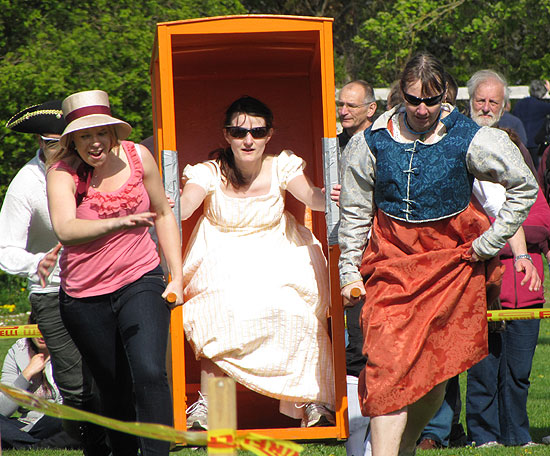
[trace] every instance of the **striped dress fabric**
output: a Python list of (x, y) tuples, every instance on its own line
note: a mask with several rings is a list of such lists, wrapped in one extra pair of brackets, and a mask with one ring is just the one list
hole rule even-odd
[(329, 300), (327, 264), (320, 244), (310, 231), (284, 210), (284, 196), (287, 183), (302, 173), (305, 162), (290, 151), (283, 151), (272, 160), (272, 180), (269, 194), (242, 198), (231, 197), (222, 192), (221, 175), (217, 164), (213, 161), (185, 167), (182, 181), (200, 185), (208, 192), (204, 202), (204, 211), (193, 232), (184, 259), (184, 290), (183, 323), (186, 336), (198, 358), (208, 357), (235, 380), (252, 390), (281, 400), (281, 412), (297, 418), (302, 416), (302, 410), (293, 406), (297, 403), (316, 402), (334, 406), (334, 390), (332, 354), (326, 317)]

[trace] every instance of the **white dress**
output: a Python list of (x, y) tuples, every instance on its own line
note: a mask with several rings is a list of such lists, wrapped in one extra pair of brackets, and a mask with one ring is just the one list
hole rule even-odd
[[(327, 326), (327, 309), (329, 298), (327, 265), (320, 244), (306, 227), (300, 225), (290, 213), (284, 211), (284, 196), (287, 183), (302, 173), (306, 163), (290, 151), (284, 151), (272, 161), (272, 181), (268, 194), (243, 198), (231, 197), (222, 192), (220, 169), (214, 161), (187, 166), (183, 173), (183, 182), (201, 185), (207, 193), (204, 203), (204, 211), (193, 232), (184, 259), (184, 290), (183, 323), (186, 336), (198, 358), (208, 358), (235, 380), (256, 392), (291, 403), (316, 402), (328, 404), (332, 409), (334, 403), (332, 351)], [(281, 412), (297, 418), (302, 416), (302, 411), (281, 402)]]

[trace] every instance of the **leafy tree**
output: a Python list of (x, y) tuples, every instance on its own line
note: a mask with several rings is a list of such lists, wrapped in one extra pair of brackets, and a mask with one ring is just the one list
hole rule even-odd
[(527, 84), (532, 79), (550, 77), (550, 55), (547, 50), (550, 37), (550, 0), (518, 0), (514, 2), (503, 0), (416, 0), (398, 0), (388, 3), (362, 24), (355, 41), (361, 48), (363, 64), (360, 75), (378, 85), (388, 84), (397, 77), (399, 70), (410, 56), (416, 52), (425, 50), (439, 57), (460, 84), (464, 84), (473, 72), (483, 68), (492, 68), (500, 71), (507, 76), (511, 84)]
[[(151, 101), (149, 68), (156, 23), (198, 17), (246, 13), (239, 0), (146, 0), (138, 4), (130, 0), (107, 1), (101, 0), (0, 0), (0, 87), (5, 88), (0, 94), (0, 119), (5, 123), (15, 113), (31, 104), (57, 98), (61, 99), (74, 92), (91, 89), (102, 89), (109, 93), (113, 114), (129, 122), (134, 128), (131, 139), (138, 141), (150, 135), (152, 130)], [(0, 197), (4, 194), (7, 184), (14, 174), (33, 154), (37, 144), (32, 135), (23, 135), (4, 129), (0, 154)]]

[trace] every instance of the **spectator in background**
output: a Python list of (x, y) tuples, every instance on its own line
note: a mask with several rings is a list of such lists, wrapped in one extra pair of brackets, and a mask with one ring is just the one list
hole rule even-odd
[[(3, 449), (57, 448), (78, 448), (79, 442), (71, 438), (62, 428), (62, 423), (61, 419), (45, 415), (39, 412), (20, 407), (6, 395), (0, 393), (0, 432)], [(62, 397), (53, 379), (49, 352), (43, 338), (23, 338), (16, 341), (9, 350), (4, 360), (1, 378), (3, 384), (27, 391), (40, 398), (45, 399), (58, 403), (62, 403)], [(31, 313), (28, 324), (36, 324), (35, 316)]]
[[(469, 369), (467, 379), (466, 406), (466, 420), (469, 438), (478, 447), (505, 446), (534, 446), (530, 435), (527, 403), (531, 366), (538, 338), (540, 320), (513, 320), (489, 333), (489, 355)], [(500, 294), (501, 307), (506, 309), (529, 308), (542, 308), (545, 302), (543, 288), (527, 286), (525, 278), (518, 267), (522, 261), (529, 261), (535, 268), (539, 277), (544, 277), (542, 251), (550, 237), (550, 209), (540, 188), (536, 200), (523, 224), (524, 240), (519, 238), (520, 229), (499, 253), (499, 258), (505, 267)], [(474, 181), (474, 192), (492, 221), (497, 216), (504, 200), (504, 187), (495, 183)], [(530, 170), (535, 173), (530, 154), (513, 130), (505, 129), (521, 151)], [(522, 251), (518, 251), (518, 241), (522, 242)]]
[(550, 81), (533, 80), (530, 85), (529, 92), (530, 96), (517, 101), (512, 111), (512, 113), (522, 121), (527, 135), (527, 143), (525, 144), (529, 150), (536, 168), (539, 162), (539, 146), (536, 141), (537, 134), (542, 128), (545, 121), (546, 115), (550, 114), (550, 103), (542, 99), (547, 93), (550, 88)]
[(391, 85), (387, 97), (386, 106), (386, 110), (389, 110), (403, 102), (403, 97), (402, 99), (401, 91), (399, 85), (399, 80), (395, 80)]
[[(519, 118), (514, 115), (510, 113), (511, 109), (511, 103), (509, 97), (508, 97), (505, 103), (504, 111), (499, 122), (499, 128), (508, 128), (514, 131), (518, 135), (519, 139), (523, 145), (527, 145), (527, 135), (523, 123)], [(506, 90), (507, 94), (509, 93), (509, 89)]]
[(503, 75), (493, 70), (486, 69), (475, 72), (467, 83), (470, 102), (470, 116), (478, 125), (483, 126), (510, 128), (520, 137), (523, 131), (523, 126), (520, 120), (508, 113), (505, 108), (509, 100), (509, 91), (507, 82)]
[(447, 89), (445, 98), (445, 102), (450, 104), (454, 106), (456, 103), (458, 91), (458, 85), (455, 79), (454, 78), (450, 73), (446, 72), (447, 85)]
[[(7, 122), (6, 127), (16, 132), (36, 135), (38, 146), (35, 157), (23, 166), (10, 183), (0, 211), (0, 270), (28, 278), (29, 300), (39, 328), (47, 344), (51, 357), (55, 379), (66, 405), (98, 413), (98, 398), (92, 391), (92, 377), (82, 360), (81, 355), (63, 324), (59, 309), (59, 268), (57, 264), (58, 241), (52, 229), (46, 195), (46, 175), (45, 161), (59, 149), (59, 140), (66, 123), (62, 115), (61, 101), (53, 100), (26, 108), (15, 115)], [(86, 456), (106, 456), (111, 452), (106, 444), (104, 429), (90, 423), (67, 420), (64, 425), (70, 434), (81, 439)], [(44, 276), (43, 281), (38, 277), (41, 272)]]
[(339, 93), (337, 103), (339, 117), (343, 130), (338, 136), (340, 150), (343, 151), (348, 142), (353, 135), (360, 131), (364, 131), (368, 126), (372, 124), (373, 118), (376, 112), (377, 106), (372, 86), (366, 82), (361, 80), (356, 80), (348, 83), (343, 86)]

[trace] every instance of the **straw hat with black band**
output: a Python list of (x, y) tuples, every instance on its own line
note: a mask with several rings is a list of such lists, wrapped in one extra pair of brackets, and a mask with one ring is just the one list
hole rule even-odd
[(123, 140), (127, 138), (131, 132), (132, 128), (129, 124), (112, 116), (111, 113), (108, 95), (105, 91), (99, 90), (92, 90), (75, 93), (71, 95), (63, 100), (62, 109), (67, 125), (62, 134), (61, 140), (61, 145), (65, 148), (67, 141), (68, 135), (73, 132), (89, 128), (112, 125), (115, 128), (118, 139)]

